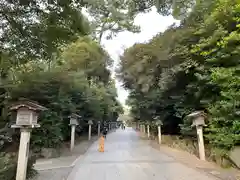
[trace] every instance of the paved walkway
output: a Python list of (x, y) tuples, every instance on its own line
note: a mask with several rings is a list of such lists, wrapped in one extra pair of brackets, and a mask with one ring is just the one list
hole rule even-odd
[(96, 141), (97, 137), (92, 137), (92, 141), (85, 140), (84, 136), (78, 144), (76, 141), (76, 145), (73, 151), (70, 152), (69, 149), (66, 149), (61, 152), (61, 157), (49, 159), (43, 159), (37, 160), (36, 165), (35, 163), (34, 168), (38, 171), (38, 175), (31, 180), (66, 180), (69, 174), (72, 170), (76, 163), (83, 155), (88, 149), (92, 144), (92, 143)]
[(103, 153), (98, 152), (98, 142), (95, 142), (87, 152), (76, 164), (72, 171), (69, 175), (67, 180), (113, 180), (148, 180), (146, 179), (155, 180), (216, 180), (215, 177), (203, 172), (198, 171), (195, 169), (187, 166), (178, 162), (173, 158), (147, 145), (145, 141), (140, 140), (136, 132), (130, 128), (126, 128), (126, 130), (117, 130), (116, 132), (109, 134), (105, 142), (105, 152)]

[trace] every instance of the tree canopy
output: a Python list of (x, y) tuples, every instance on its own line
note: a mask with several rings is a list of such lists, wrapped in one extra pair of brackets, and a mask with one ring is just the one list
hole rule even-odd
[[(68, 117), (70, 113), (76, 113), (82, 116), (81, 126), (78, 130), (79, 133), (86, 131), (87, 122), (90, 118), (94, 121), (114, 121), (122, 111), (121, 104), (118, 102), (114, 80), (110, 76), (110, 69), (112, 65), (112, 60), (107, 52), (100, 44), (99, 37), (92, 36), (97, 29), (102, 31), (98, 33), (111, 32), (116, 33), (124, 29), (132, 30), (133, 24), (131, 17), (127, 19), (122, 10), (127, 9), (121, 4), (110, 4), (110, 1), (101, 1), (97, 2), (91, 1), (37, 1), (19, 0), (15, 1), (7, 0), (0, 3), (1, 32), (0, 79), (1, 81), (0, 94), (1, 104), (0, 102), (1, 115), (0, 126), (3, 127), (12, 120), (10, 114), (8, 107), (10, 103), (22, 97), (37, 101), (42, 105), (48, 107), (48, 111), (41, 114), (40, 120), (42, 127), (34, 132), (32, 139), (32, 145), (39, 148), (48, 147), (53, 147), (61, 144), (64, 140), (68, 140), (69, 134)], [(83, 12), (84, 7), (90, 14), (96, 12), (93, 20), (89, 21)], [(119, 23), (118, 28), (114, 30), (115, 24), (111, 27), (109, 26), (114, 22)], [(103, 22), (106, 24), (100, 30), (99, 28)], [(109, 16), (104, 17), (107, 10)], [(97, 130), (94, 125), (93, 131)]]
[(122, 80), (124, 87), (130, 91), (128, 103), (130, 104), (132, 113), (136, 119), (152, 121), (156, 116), (160, 116), (164, 122), (163, 129), (166, 133), (176, 133), (189, 134), (191, 129), (189, 120), (184, 119), (186, 115), (195, 110), (202, 110), (209, 113), (207, 133), (207, 140), (216, 147), (230, 149), (240, 142), (239, 127), (240, 78), (239, 69), (239, 9), (240, 5), (238, 1), (222, 0), (215, 0), (210, 2), (200, 1), (196, 4), (188, 16), (182, 20), (180, 26), (171, 25), (164, 33), (160, 33), (154, 37), (147, 43), (137, 44), (125, 50), (124, 54), (122, 55), (118, 72), (118, 77)]

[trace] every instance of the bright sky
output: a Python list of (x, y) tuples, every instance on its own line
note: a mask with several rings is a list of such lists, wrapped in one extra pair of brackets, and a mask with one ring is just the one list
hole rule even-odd
[[(151, 12), (143, 14), (140, 14), (136, 17), (135, 22), (136, 24), (141, 26), (141, 33), (135, 34), (128, 32), (123, 32), (119, 33), (116, 37), (110, 40), (103, 40), (102, 42), (105, 47), (108, 51), (111, 56), (114, 60), (114, 67), (116, 68), (117, 65), (119, 61), (119, 55), (123, 53), (124, 49), (131, 46), (135, 43), (140, 42), (144, 42), (149, 40), (155, 35), (166, 30), (166, 28), (175, 22), (177, 22), (171, 16), (165, 17), (162, 16), (157, 13), (155, 9), (154, 8)], [(128, 95), (127, 91), (121, 87), (121, 83), (117, 81), (116, 87), (117, 85), (118, 95), (119, 100), (124, 106)], [(114, 72), (113, 75), (114, 77)]]

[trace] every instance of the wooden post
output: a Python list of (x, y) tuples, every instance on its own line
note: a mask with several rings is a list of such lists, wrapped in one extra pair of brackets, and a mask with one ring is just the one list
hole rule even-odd
[(89, 124), (89, 132), (88, 139), (90, 142), (91, 138), (91, 124)]
[(69, 126), (71, 127), (71, 139), (70, 150), (71, 152), (74, 148), (75, 144), (75, 134), (76, 126), (79, 125), (78, 118), (82, 117), (74, 113), (73, 113), (69, 116), (70, 122)]
[(16, 175), (16, 180), (26, 180), (27, 166), (28, 162), (29, 150), (30, 138), (32, 129), (36, 127), (41, 127), (38, 123), (38, 115), (39, 111), (43, 111), (48, 109), (44, 107), (33, 101), (25, 99), (22, 99), (15, 103), (10, 107), (10, 110), (17, 111), (17, 113), (16, 124), (11, 126), (13, 128), (19, 128), (21, 133), (19, 148), (18, 159)]
[(201, 126), (196, 126), (197, 130), (198, 141), (199, 151), (199, 156), (201, 160), (205, 160), (205, 150), (203, 136), (203, 127)]
[(76, 125), (72, 124), (71, 127), (71, 143), (70, 150), (72, 151), (74, 149), (75, 143), (75, 133)]
[(197, 134), (198, 143), (199, 151), (199, 157), (201, 160), (205, 160), (205, 151), (203, 135), (203, 126), (205, 126), (205, 118), (207, 118), (207, 115), (202, 111), (196, 111), (192, 113), (187, 116), (187, 117), (192, 119), (193, 121), (192, 126), (196, 126)]
[(98, 137), (100, 137), (100, 122), (98, 122)]
[(29, 147), (30, 139), (31, 129), (25, 128), (21, 128), (21, 135), (19, 149), (18, 164), (17, 169), (16, 180), (26, 180), (27, 165), (28, 163)]
[(158, 139), (160, 145), (161, 143), (161, 127), (162, 126), (158, 125)]
[(149, 137), (150, 139), (150, 125), (148, 123), (147, 128), (148, 139)]

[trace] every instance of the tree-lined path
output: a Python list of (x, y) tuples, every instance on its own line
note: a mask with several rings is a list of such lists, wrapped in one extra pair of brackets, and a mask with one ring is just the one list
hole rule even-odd
[(98, 142), (95, 142), (88, 151), (83, 158), (81, 158), (70, 174), (67, 180), (114, 180), (148, 180), (146, 179), (155, 180), (214, 180), (215, 178), (182, 164), (178, 162), (174, 159), (159, 151), (146, 144), (146, 142), (141, 140), (138, 135), (134, 130), (130, 128), (126, 128), (126, 130), (118, 130), (108, 135), (108, 136), (105, 142), (105, 152), (103, 153), (98, 152)]

